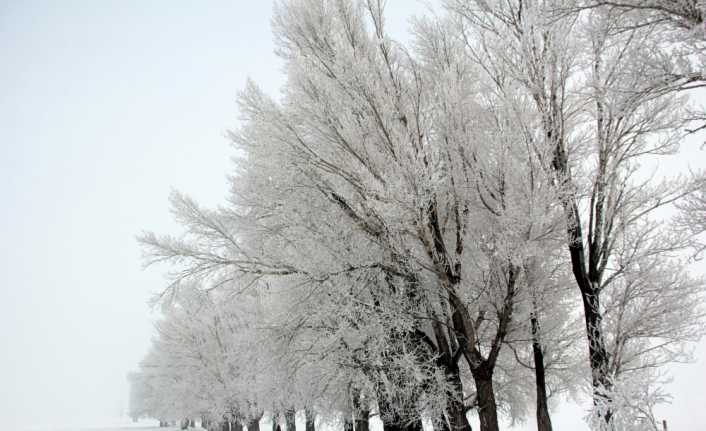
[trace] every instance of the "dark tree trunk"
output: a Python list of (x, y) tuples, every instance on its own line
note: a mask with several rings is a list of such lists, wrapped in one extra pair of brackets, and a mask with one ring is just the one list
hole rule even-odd
[(536, 304), (533, 304), (534, 309), (531, 318), (532, 343), (536, 383), (536, 415), (538, 431), (552, 431), (552, 425), (548, 407), (546, 384), (544, 358), (540, 338), (540, 330), (537, 315)]
[(296, 431), (296, 424), (295, 417), (296, 413), (294, 409), (290, 409), (286, 411), (285, 412), (285, 417), (286, 431)]
[(423, 431), (423, 426), (421, 417), (415, 419), (411, 422), (406, 423), (403, 428), (404, 431)]
[(249, 421), (247, 425), (247, 430), (250, 431), (259, 431), (259, 420), (257, 419), (253, 419)]
[(208, 421), (205, 416), (201, 416), (201, 425), (200, 423), (201, 428), (206, 429), (208, 429), (209, 425)]
[(378, 403), (379, 404), (380, 416), (383, 422), (384, 431), (423, 431), (423, 427), (421, 417), (418, 416), (411, 419), (402, 418), (387, 400), (379, 398)]
[[(460, 359), (461, 345), (457, 342), (450, 343), (450, 340), (455, 340), (455, 334), (449, 332), (449, 337), (446, 336), (445, 329), (437, 322), (433, 322), (432, 327), (435, 339), (435, 344), (437, 351), (429, 352), (437, 356), (437, 363), (439, 367), (443, 369), (447, 380), (451, 385), (451, 390), (447, 397), (447, 412), (448, 422), (443, 414), (437, 421), (436, 426), (449, 428), (452, 431), (472, 431), (465, 415), (465, 408), (463, 402), (463, 391), (458, 361)], [(430, 350), (433, 350), (434, 343), (431, 343)]]
[(486, 367), (481, 366), (477, 369), (472, 371), (473, 376), (476, 387), (478, 403), (478, 412), (480, 423), (480, 431), (499, 431), (499, 426), (497, 412), (497, 407), (493, 389), (492, 374)]
[(359, 412), (356, 416), (355, 423), (355, 431), (369, 431), (369, 410), (364, 410)]
[(345, 419), (344, 417), (344, 431), (354, 431), (354, 427), (353, 422), (350, 418), (346, 417)]
[(384, 431), (423, 431), (423, 427), (421, 419), (415, 419), (410, 422), (405, 423), (399, 420), (393, 421), (388, 421), (383, 423), (383, 427)]
[(306, 431), (315, 431), (315, 412), (311, 410), (306, 409), (305, 412)]
[(386, 431), (403, 431), (403, 428), (399, 422), (397, 422), (390, 420), (383, 420), (383, 430)]
[(195, 426), (195, 419), (190, 419), (189, 422), (189, 426), (190, 428), (194, 428)]
[(465, 407), (463, 403), (463, 394), (462, 383), (460, 377), (460, 371), (457, 363), (446, 365), (446, 372), (447, 378), (451, 384), (454, 392), (448, 397), (447, 404), (448, 425), (451, 431), (473, 431), (467, 419)]
[(589, 351), (589, 359), (592, 373), (593, 399), (594, 405), (600, 408), (602, 412), (602, 420), (608, 425), (608, 429), (611, 429), (612, 415), (612, 395), (610, 394), (613, 385), (608, 372), (608, 356), (605, 347), (605, 343), (602, 330), (602, 315), (600, 312), (600, 302), (597, 292), (596, 294), (592, 289), (590, 293), (582, 293)]
[(472, 428), (466, 416), (466, 410), (462, 402), (453, 401), (453, 406), (449, 405), (447, 414), (448, 416), (448, 424), (450, 431), (472, 431)]
[(475, 345), (475, 324), (462, 300), (452, 291), (449, 297), (453, 309), (452, 322), (457, 335), (460, 348), (465, 349), (463, 353), (470, 368), (476, 388), (476, 393), (478, 405), (478, 413), (480, 421), (480, 431), (499, 431), (497, 408), (494, 392), (492, 379), (494, 368), (508, 330), (513, 311), (516, 292), (516, 286), (517, 268), (511, 264), (507, 265), (507, 283), (504, 303), (498, 315), (499, 320), (494, 339), (486, 359)]
[(352, 404), (353, 404), (354, 424), (354, 431), (369, 431), (369, 415), (370, 417), (369, 405), (361, 405), (361, 394), (358, 389), (354, 389), (351, 394)]
[(436, 419), (433, 424), (434, 428), (435, 431), (450, 431), (450, 426), (445, 415), (442, 415)]
[(231, 421), (231, 431), (243, 431), (243, 424), (240, 422), (236, 420), (232, 420), (234, 421)]
[[(602, 271), (599, 264), (601, 249), (607, 239), (600, 238), (588, 238), (589, 246), (588, 251), (584, 245), (584, 237), (582, 231), (582, 222), (575, 192), (561, 195), (561, 202), (564, 208), (567, 223), (566, 228), (573, 275), (582, 296), (589, 351), (589, 362), (591, 367), (594, 405), (601, 407), (603, 419), (610, 429), (612, 414), (612, 397), (610, 393), (612, 389), (612, 382), (608, 372), (608, 358), (605, 347), (605, 342), (601, 324), (602, 316), (599, 306), (600, 301), (598, 288), (602, 275)], [(560, 174), (561, 186), (568, 190), (573, 190), (573, 185), (563, 136), (552, 136), (551, 127), (546, 132), (548, 138), (554, 141), (555, 145), (552, 166), (555, 171)], [(589, 218), (589, 224), (595, 222)], [(602, 189), (599, 194), (604, 195)], [(586, 261), (588, 257), (588, 266)]]
[(402, 431), (402, 427), (401, 420), (388, 401), (385, 393), (383, 389), (378, 387), (378, 399), (379, 415), (382, 422), (384, 431)]

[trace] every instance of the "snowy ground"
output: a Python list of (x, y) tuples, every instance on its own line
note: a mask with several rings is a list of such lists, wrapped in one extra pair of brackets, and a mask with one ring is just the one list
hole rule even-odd
[[(31, 427), (26, 431), (157, 431), (174, 431), (179, 429), (179, 427), (159, 428), (159, 422), (155, 420), (141, 420), (137, 422), (133, 422), (128, 419), (116, 419), (90, 423), (78, 423), (70, 425), (56, 426)], [(191, 431), (202, 431), (202, 428), (192, 428)]]
[[(121, 427), (104, 427), (82, 428), (60, 428), (56, 431), (178, 431), (182, 429), (179, 427), (171, 427), (161, 428), (157, 426), (125, 426)], [(189, 428), (190, 431), (206, 431), (199, 427), (194, 428)]]
[[(132, 426), (114, 427), (102, 427), (80, 428), (61, 428), (56, 431), (159, 431), (176, 431), (181, 429), (178, 427), (171, 427), (161, 428), (157, 426)], [(190, 428), (190, 431), (203, 431), (202, 428), (197, 427), (195, 428)]]
[[(159, 428), (158, 420), (141, 420), (136, 423), (127, 418), (89, 422), (78, 422), (72, 425), (54, 426), (32, 426), (28, 428), (11, 431), (176, 431), (181, 429), (177, 427)], [(585, 425), (579, 428), (571, 425), (579, 421), (584, 412), (577, 406), (570, 408), (564, 405), (560, 412), (555, 412), (552, 418), (556, 429), (570, 429), (576, 431), (587, 431)], [(316, 420), (317, 431), (343, 431), (343, 424), (341, 415), (333, 415), (326, 418), (318, 416)], [(527, 422), (511, 428), (506, 422), (502, 428), (513, 431), (527, 431), (536, 430), (536, 425), (532, 419)], [(384, 431), (381, 420), (375, 416), (370, 418), (370, 431)], [(296, 416), (296, 428), (300, 430), (305, 428), (305, 416), (301, 410)], [(260, 421), (260, 430), (272, 430), (272, 424), (267, 416)], [(475, 431), (479, 427), (477, 417), (469, 415), (469, 421)], [(434, 431), (430, 422), (424, 421), (424, 431)], [(204, 431), (201, 427), (189, 428), (189, 431)], [(246, 426), (243, 431), (248, 431)], [(285, 426), (283, 431), (287, 431)]]

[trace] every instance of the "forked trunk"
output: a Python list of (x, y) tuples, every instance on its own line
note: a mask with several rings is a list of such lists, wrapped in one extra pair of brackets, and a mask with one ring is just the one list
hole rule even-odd
[[(594, 251), (589, 253), (588, 266), (586, 260), (586, 252), (582, 230), (582, 221), (579, 214), (578, 199), (575, 193), (571, 192), (561, 195), (561, 201), (565, 211), (567, 224), (568, 247), (571, 259), (572, 272), (581, 293), (583, 304), (589, 351), (589, 361), (592, 375), (593, 395), (594, 406), (598, 409), (606, 429), (611, 429), (612, 415), (612, 382), (608, 373), (608, 359), (605, 347), (605, 342), (601, 326), (602, 316), (600, 309), (599, 291), (597, 287), (601, 276), (596, 260), (592, 259)], [(568, 157), (563, 136), (552, 136), (550, 129), (547, 133), (548, 138), (555, 141), (554, 154), (552, 162), (553, 169), (559, 174), (562, 186), (572, 186), (565, 189), (572, 190), (573, 184), (569, 168)]]

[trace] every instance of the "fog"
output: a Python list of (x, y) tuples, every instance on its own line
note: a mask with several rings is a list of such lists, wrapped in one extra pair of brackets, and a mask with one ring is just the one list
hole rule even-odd
[(0, 216), (3, 313), (0, 328), (2, 335), (0, 417), (9, 422), (9, 429), (96, 424), (119, 415), (127, 408), (126, 372), (135, 367), (149, 344), (153, 314), (146, 302), (165, 283), (156, 271), (142, 271), (135, 235), (146, 229), (173, 229), (166, 198), (172, 186), (188, 192), (209, 203), (216, 203), (225, 193), (230, 151), (223, 131), (236, 123), (235, 93), (249, 74), (275, 90), (279, 80), (268, 23), (271, 6), (262, 2), (211, 2), (208, 7), (170, 2), (20, 2), (0, 5), (0, 52), (4, 62), (0, 74), (3, 90), (0, 99), (0, 122), (3, 133), (0, 160), (0, 192), (5, 202)]
[[(3, 2), (0, 6), (0, 131), (0, 193), (3, 209), (0, 213), (0, 305), (0, 339), (3, 343), (0, 358), (0, 420), (6, 430), (97, 426), (117, 419), (126, 412), (128, 391), (125, 374), (136, 366), (149, 345), (155, 313), (146, 303), (165, 283), (158, 271), (143, 271), (135, 235), (147, 229), (163, 233), (177, 230), (168, 211), (167, 197), (172, 187), (192, 195), (205, 205), (218, 205), (227, 192), (225, 176), (229, 171), (231, 150), (223, 133), (237, 125), (236, 93), (250, 76), (272, 95), (284, 81), (275, 55), (270, 28), (271, 2), (242, 0), (201, 2), (133, 1), (26, 1)], [(702, 358), (697, 365), (675, 367), (674, 405), (665, 411), (675, 430), (706, 423), (703, 406), (706, 367)], [(403, 37), (408, 15), (424, 11), (423, 3), (404, 0), (389, 0), (388, 21), (393, 34)], [(566, 406), (556, 418), (556, 429), (579, 429), (581, 409)], [(706, 359), (703, 342), (697, 353)]]

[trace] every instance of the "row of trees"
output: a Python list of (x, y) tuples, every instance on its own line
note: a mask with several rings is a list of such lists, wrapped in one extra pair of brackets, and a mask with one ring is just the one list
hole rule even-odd
[(704, 115), (689, 106), (686, 96), (704, 83), (703, 9), (697, 0), (604, 1), (592, 0), (445, 0), (443, 14), (414, 21), (412, 45), (405, 47), (387, 37), (383, 1), (293, 0), (278, 2), (272, 24), (288, 78), (278, 102), (249, 82), (240, 97), (243, 126), (230, 134), (237, 153), (228, 204), (213, 211), (176, 192), (172, 197), (173, 213), (185, 230), (180, 237), (143, 235), (147, 264), (167, 263), (172, 282), (160, 298), (164, 315), (152, 348), (132, 379), (134, 412), (161, 418), (200, 417), (252, 426), (264, 415), (293, 428), (295, 411), (304, 410), (309, 428), (316, 412), (342, 412), (346, 426), (366, 430), (371, 417), (380, 417), (386, 429), (421, 429), (423, 417), (438, 429), (470, 430), (467, 412), (477, 413), (482, 431), (499, 430), (499, 415), (522, 421), (534, 405), (539, 431), (552, 430), (549, 403), (563, 394), (589, 393), (594, 402), (588, 421), (594, 429), (639, 430), (659, 427), (652, 407), (665, 401), (663, 365), (689, 358), (687, 344), (703, 334), (703, 280), (689, 273), (688, 259), (703, 251), (706, 182), (700, 172), (669, 175), (654, 169), (662, 158), (677, 153), (685, 136), (703, 129)]

